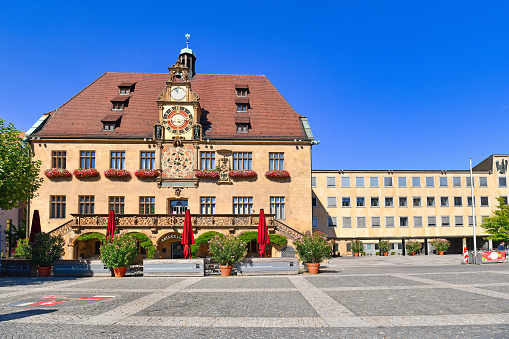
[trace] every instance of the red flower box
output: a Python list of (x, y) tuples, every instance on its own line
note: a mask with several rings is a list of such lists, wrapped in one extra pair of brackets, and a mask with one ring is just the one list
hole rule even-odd
[(270, 178), (276, 178), (274, 179), (281, 178), (290, 178), (290, 174), (288, 171), (284, 170), (270, 170), (272, 171), (268, 171), (265, 173), (265, 177)]
[(109, 178), (126, 178), (131, 177), (131, 173), (129, 171), (120, 169), (109, 169), (104, 172), (104, 175)]
[(255, 171), (251, 170), (230, 170), (229, 172), (229, 176), (233, 178), (250, 178), (257, 177), (257, 173)]
[(219, 178), (219, 171), (215, 170), (200, 170), (195, 172), (195, 177), (199, 178), (210, 179), (215, 179)]
[(156, 178), (158, 175), (158, 171), (154, 169), (139, 169), (141, 170), (137, 170), (134, 172), (135, 176), (141, 179), (148, 178)]
[(44, 172), (47, 177), (51, 179), (52, 178), (60, 178), (58, 177), (68, 178), (72, 176), (71, 172), (66, 169), (56, 168), (52, 168), (50, 169), (49, 169)]
[(99, 172), (95, 169), (77, 169), (73, 171), (74, 176), (77, 178), (84, 178), (95, 177), (99, 176)]

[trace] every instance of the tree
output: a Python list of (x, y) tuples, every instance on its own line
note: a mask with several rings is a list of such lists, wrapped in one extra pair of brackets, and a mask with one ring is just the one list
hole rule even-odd
[(491, 235), (486, 238), (491, 240), (500, 241), (507, 241), (509, 238), (509, 207), (506, 203), (505, 199), (501, 197), (497, 198), (499, 204), (494, 212), (494, 216), (485, 218), (481, 226), (486, 232)]
[(4, 125), (4, 120), (0, 118), (0, 209), (8, 210), (19, 207), (22, 204), (35, 197), (37, 189), (40, 187), (43, 179), (39, 177), (40, 161), (32, 161), (30, 157), (30, 145), (20, 138), (20, 132), (16, 129), (12, 123), (7, 126)]
[(26, 238), (26, 220), (22, 220), (20, 225), (17, 226), (13, 224), (12, 223), (10, 233), (8, 230), (4, 230), (4, 232), (6, 236), (6, 246), (11, 249), (15, 249), (18, 241), (18, 239), (22, 239)]

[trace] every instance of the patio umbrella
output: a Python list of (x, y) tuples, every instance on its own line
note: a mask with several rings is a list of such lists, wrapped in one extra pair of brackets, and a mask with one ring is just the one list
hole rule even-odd
[(184, 249), (184, 257), (186, 258), (191, 257), (191, 250), (190, 245), (195, 243), (191, 219), (190, 212), (191, 211), (187, 210), (185, 212), (185, 217), (183, 229), (182, 236), (181, 244), (185, 246)]
[(115, 213), (112, 209), (109, 213), (109, 215), (107, 225), (107, 229), (106, 236), (113, 236), (116, 230)]
[(259, 249), (258, 253), (260, 254), (260, 257), (266, 257), (266, 244), (270, 243), (265, 217), (263, 209), (260, 209), (259, 217), (258, 230), (258, 235), (257, 242), (259, 245)]
[(38, 210), (34, 210), (32, 221), (31, 229), (29, 237), (29, 242), (34, 242), (35, 240), (35, 236), (43, 231), (41, 231), (41, 226), (39, 212)]

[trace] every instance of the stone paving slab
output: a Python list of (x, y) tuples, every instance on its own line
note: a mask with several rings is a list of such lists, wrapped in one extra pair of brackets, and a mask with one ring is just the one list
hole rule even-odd
[(379, 275), (371, 277), (359, 276), (354, 276), (344, 277), (340, 275), (330, 276), (319, 276), (309, 276), (305, 278), (315, 286), (319, 288), (327, 288), (340, 286), (343, 287), (361, 287), (388, 286), (407, 286), (424, 285), (425, 283), (407, 280), (390, 276)]
[(439, 282), (454, 284), (475, 284), (481, 281), (492, 283), (509, 283), (509, 276), (505, 274), (498, 273), (492, 272), (475, 272), (477, 273), (464, 274), (452, 273), (430, 274), (422, 274), (417, 277), (422, 278), (433, 280)]
[(185, 279), (180, 278), (164, 277), (153, 277), (131, 276), (133, 277), (128, 277), (112, 279), (108, 279), (99, 281), (91, 281), (85, 282), (74, 287), (81, 288), (108, 289), (108, 290), (119, 289), (123, 290), (138, 289), (142, 287), (149, 288), (154, 290), (167, 288), (184, 280)]
[(231, 277), (225, 278), (218, 276), (207, 279), (203, 279), (188, 287), (187, 289), (214, 289), (218, 288), (223, 289), (250, 289), (285, 288), (295, 288), (295, 287), (288, 278), (284, 277), (245, 277), (245, 279), (239, 279), (242, 277)]

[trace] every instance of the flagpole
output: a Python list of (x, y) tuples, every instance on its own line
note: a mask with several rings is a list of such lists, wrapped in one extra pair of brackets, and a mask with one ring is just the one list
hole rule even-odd
[(473, 186), (474, 188), (474, 183), (472, 171), (472, 159), (471, 157), (469, 161), (470, 165), (470, 169), (471, 187), (472, 210), (473, 224), (473, 233), (474, 259), (474, 263), (476, 259), (476, 227), (475, 206), (475, 202), (474, 191)]

